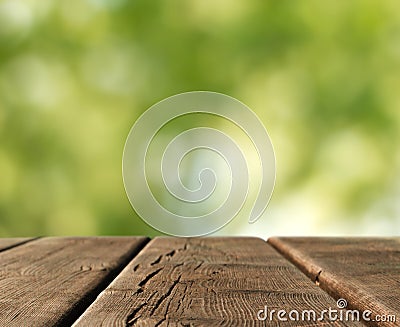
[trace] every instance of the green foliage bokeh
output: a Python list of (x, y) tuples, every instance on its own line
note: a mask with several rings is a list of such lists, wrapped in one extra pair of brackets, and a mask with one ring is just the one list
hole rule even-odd
[[(354, 232), (372, 232), (365, 226), (375, 219), (382, 221), (380, 233), (398, 233), (400, 229), (400, 209), (397, 201), (400, 191), (400, 6), (397, 1), (263, 1), (195, 0), (191, 1), (97, 0), (2, 0), (0, 4), (0, 236), (35, 235), (158, 234), (136, 217), (125, 195), (121, 173), (121, 158), (125, 139), (136, 118), (152, 104), (170, 95), (192, 90), (210, 90), (228, 94), (244, 102), (258, 114), (267, 127), (275, 147), (278, 166), (277, 184), (268, 219), (306, 220), (301, 224), (315, 224), (311, 231), (327, 233), (335, 218)], [(283, 234), (287, 231), (284, 222), (273, 231)], [(230, 232), (239, 231), (243, 222), (232, 225)], [(343, 227), (337, 231), (350, 232)]]

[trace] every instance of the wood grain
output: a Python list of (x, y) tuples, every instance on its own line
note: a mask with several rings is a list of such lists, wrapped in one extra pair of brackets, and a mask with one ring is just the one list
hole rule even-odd
[(146, 238), (140, 237), (98, 237), (94, 238), (47, 238), (39, 239), (0, 253), (0, 326), (52, 326), (56, 325), (65, 326), (71, 325), (96, 297), (109, 283), (146, 242)]
[(0, 238), (0, 252), (2, 252), (12, 248), (16, 246), (21, 245), (34, 239), (32, 238)]
[[(275, 315), (274, 322), (257, 320), (257, 312), (267, 306), (271, 310), (304, 310), (313, 309), (319, 312), (330, 307), (336, 308), (336, 303), (332, 298), (314, 284), (263, 240), (254, 238), (195, 238), (191, 239), (173, 238), (155, 238), (140, 253), (100, 295), (97, 299), (73, 326), (234, 326), (261, 326), (267, 324), (279, 325)], [(283, 326), (361, 326), (357, 323), (338, 324), (340, 323), (299, 321), (293, 322), (287, 321)]]
[(400, 238), (271, 238), (267, 241), (271, 244), (287, 258), (297, 266), (315, 282), (335, 298), (343, 298), (347, 300), (349, 307), (361, 310), (371, 310), (374, 315), (395, 315), (398, 322), (369, 322), (373, 326), (400, 326)]

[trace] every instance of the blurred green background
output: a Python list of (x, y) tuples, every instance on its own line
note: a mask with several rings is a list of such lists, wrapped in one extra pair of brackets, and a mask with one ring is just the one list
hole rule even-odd
[(267, 127), (275, 148), (277, 160), (277, 181), (274, 195), (264, 217), (252, 226), (244, 219), (237, 219), (218, 234), (246, 234), (266, 237), (272, 234), (328, 235), (333, 234), (400, 234), (400, 3), (395, 0), (318, 1), (172, 0), (155, 1), (135, 0), (2, 0), (0, 4), (0, 236), (37, 235), (53, 235), (158, 234), (139, 219), (133, 211), (125, 194), (121, 174), (121, 159), (125, 139), (133, 123), (148, 107), (167, 96), (191, 90), (209, 90), (229, 94), (245, 103), (256, 112)]

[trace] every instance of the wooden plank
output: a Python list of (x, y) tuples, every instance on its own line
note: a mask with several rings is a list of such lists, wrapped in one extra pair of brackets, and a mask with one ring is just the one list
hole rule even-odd
[[(256, 326), (273, 323), (269, 321), (259, 321), (256, 315), (267, 306), (268, 310), (300, 310), (313, 309), (318, 312), (331, 307), (336, 308), (336, 303), (332, 298), (316, 286), (305, 276), (264, 241), (256, 238), (155, 238), (141, 252), (103, 292), (73, 326)], [(324, 325), (335, 326), (358, 326), (361, 324), (349, 323), (345, 324), (302, 321), (287, 321), (284, 326)], [(274, 325), (278, 324), (276, 315), (274, 317)]]
[(0, 238), (0, 252), (2, 252), (12, 248), (16, 246), (21, 245), (31, 240), (34, 240), (31, 238)]
[(353, 308), (361, 311), (366, 310), (371, 310), (373, 315), (396, 316), (397, 322), (370, 322), (369, 325), (384, 326), (400, 326), (400, 238), (298, 238), (271, 238), (267, 241), (271, 244), (287, 258), (297, 266), (314, 281), (336, 299), (341, 298), (347, 300), (349, 308)]
[(39, 239), (0, 253), (0, 326), (52, 326), (56, 325), (65, 326), (71, 325), (96, 297), (122, 269), (126, 265), (145, 243), (146, 239), (142, 237), (121, 237), (69, 238), (47, 238)]

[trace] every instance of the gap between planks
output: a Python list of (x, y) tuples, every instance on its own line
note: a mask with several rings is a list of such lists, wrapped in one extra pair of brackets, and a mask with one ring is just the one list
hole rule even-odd
[(40, 238), (41, 237), (30, 238), (26, 238), (20, 237), (18, 238), (0, 238), (0, 253), (11, 249), (36, 240)]

